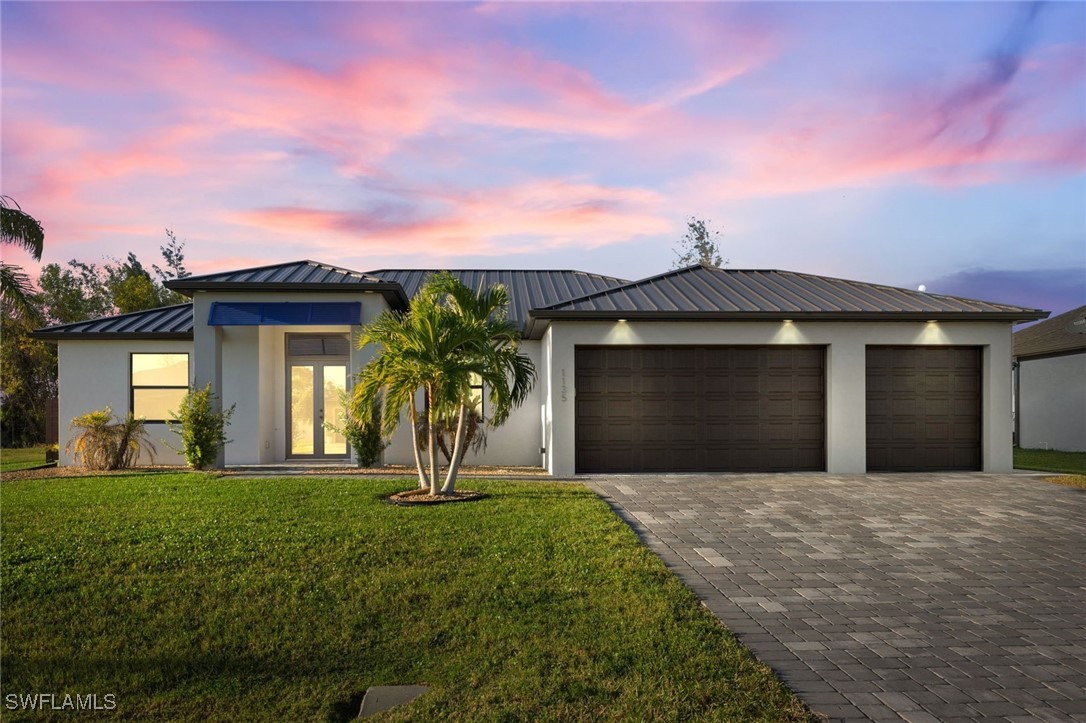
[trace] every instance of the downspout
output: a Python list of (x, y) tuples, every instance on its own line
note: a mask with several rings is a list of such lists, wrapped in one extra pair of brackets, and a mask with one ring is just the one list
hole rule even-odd
[(1012, 360), (1013, 388), (1012, 400), (1013, 406), (1012, 411), (1013, 425), (1013, 446), (1021, 448), (1020, 423), (1020, 362), (1016, 359)]

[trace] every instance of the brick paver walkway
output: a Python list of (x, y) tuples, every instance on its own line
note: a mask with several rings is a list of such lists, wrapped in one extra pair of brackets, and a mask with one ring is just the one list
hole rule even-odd
[(935, 720), (1086, 721), (1086, 491), (1053, 485), (1031, 476), (951, 473), (850, 476), (816, 475), (760, 475), (595, 477), (587, 479), (725, 624), (815, 710), (837, 720)]

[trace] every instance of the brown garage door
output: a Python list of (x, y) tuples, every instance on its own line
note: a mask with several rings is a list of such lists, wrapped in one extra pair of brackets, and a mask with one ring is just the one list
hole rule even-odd
[(981, 466), (981, 350), (976, 347), (887, 347), (867, 347), (866, 395), (867, 467), (871, 471), (978, 470)]
[(820, 347), (736, 347), (648, 346), (644, 347), (577, 347), (576, 354), (576, 465), (578, 472), (668, 472), (824, 470), (824, 350)]

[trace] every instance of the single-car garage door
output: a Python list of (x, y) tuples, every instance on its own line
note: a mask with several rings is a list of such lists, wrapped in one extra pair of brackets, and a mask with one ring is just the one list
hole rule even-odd
[(978, 470), (981, 466), (981, 349), (974, 347), (871, 346), (867, 348), (866, 395), (867, 469), (873, 471)]
[(825, 469), (824, 412), (824, 348), (802, 346), (673, 346), (613, 347), (577, 347), (576, 352), (576, 467), (578, 472), (668, 472), (821, 470)]

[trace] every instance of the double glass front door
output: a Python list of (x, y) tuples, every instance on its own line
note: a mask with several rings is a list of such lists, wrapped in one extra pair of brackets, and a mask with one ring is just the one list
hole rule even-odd
[(287, 358), (288, 394), (289, 457), (304, 457), (343, 458), (348, 456), (348, 444), (343, 436), (325, 427), (326, 420), (338, 425), (341, 421), (342, 404), (341, 395), (347, 390), (348, 360), (340, 358), (321, 359), (311, 353), (301, 358)]

